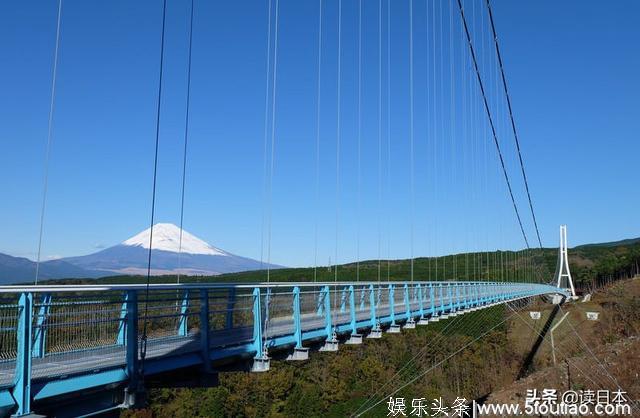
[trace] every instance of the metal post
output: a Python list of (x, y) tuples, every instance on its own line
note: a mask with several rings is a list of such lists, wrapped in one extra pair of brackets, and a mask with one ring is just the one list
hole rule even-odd
[(424, 300), (423, 289), (421, 285), (422, 284), (417, 284), (417, 289), (419, 304), (419, 309), (420, 319), (424, 318)]
[(326, 335), (325, 344), (318, 350), (333, 352), (338, 351), (338, 345), (337, 334), (333, 328), (331, 306), (331, 295), (330, 291), (329, 286), (325, 286), (323, 290), (324, 296), (325, 324), (325, 329)]
[(404, 287), (404, 299), (406, 315), (406, 319), (408, 320), (413, 317), (411, 317), (411, 309), (409, 293), (409, 288), (407, 283), (405, 283), (403, 287)]
[(317, 306), (317, 314), (318, 316), (322, 316), (323, 315), (324, 295), (324, 290), (323, 290), (318, 293)]
[(467, 284), (463, 284), (462, 287), (462, 305), (465, 310), (468, 308), (468, 293), (469, 285)]
[(189, 291), (185, 289), (182, 301), (180, 316), (178, 327), (178, 336), (186, 336), (188, 332), (188, 315), (187, 315), (189, 304)]
[(370, 316), (371, 330), (367, 337), (368, 338), (381, 338), (382, 334), (376, 313), (376, 303), (377, 305), (375, 289), (373, 284), (369, 284), (369, 289)]
[(323, 289), (324, 296), (323, 301), (324, 301), (325, 319), (325, 328), (327, 339), (331, 339), (333, 330), (332, 321), (331, 314), (332, 316), (331, 309), (331, 304), (330, 291), (329, 286), (325, 286)]
[(121, 306), (118, 328), (118, 334), (116, 344), (122, 346), (126, 345), (126, 321), (128, 309), (128, 302), (129, 292), (125, 292), (123, 296), (123, 302)]
[(435, 295), (434, 288), (433, 284), (429, 284), (429, 288), (430, 306), (430, 313), (432, 317), (438, 314), (436, 312), (435, 301)]
[(18, 407), (14, 416), (23, 416), (28, 415), (31, 411), (30, 403), (31, 401), (31, 385), (32, 337), (33, 295), (30, 293), (22, 293), (19, 300), (18, 309), (17, 345), (16, 366), (14, 380), (14, 385), (12, 394)]
[(388, 288), (389, 292), (389, 298), (388, 296), (389, 301), (390, 313), (391, 325), (394, 326), (395, 324), (395, 305), (394, 286), (393, 284), (389, 284)]
[(308, 355), (309, 349), (302, 346), (302, 335), (301, 318), (300, 287), (294, 286), (292, 293), (293, 314), (294, 330), (294, 337), (296, 344), (291, 354), (287, 358), (287, 360), (303, 361), (308, 359)]
[(349, 344), (362, 344), (362, 335), (357, 333), (356, 320), (355, 290), (353, 285), (350, 285), (348, 289), (349, 290), (350, 310), (350, 316), (351, 334), (349, 338), (346, 343)]
[(346, 286), (342, 289), (341, 299), (341, 303), (340, 312), (343, 313), (346, 311), (347, 293), (350, 287)]
[(391, 324), (388, 330), (389, 333), (400, 333), (400, 327), (395, 321), (395, 285), (389, 283), (389, 298), (390, 314)]
[[(261, 298), (261, 293), (260, 288), (255, 287), (253, 293), (254, 302), (253, 305), (253, 315), (254, 323), (252, 348), (256, 352), (251, 370), (254, 372), (264, 372), (270, 370), (270, 360), (267, 351), (266, 344), (263, 344)], [(266, 303), (268, 309), (270, 289), (267, 289), (267, 299)]]
[(411, 306), (411, 301), (409, 293), (409, 287), (406, 282), (404, 285), (404, 299), (406, 314), (406, 322), (404, 327), (408, 329), (415, 329), (415, 321), (412, 315)]
[(136, 389), (138, 381), (138, 307), (137, 292), (134, 290), (128, 290), (126, 297), (127, 312), (126, 317), (126, 361), (127, 371), (130, 381), (130, 387)]
[(209, 349), (210, 347), (209, 315), (209, 304), (208, 289), (200, 289), (200, 331), (201, 353), (203, 360), (204, 367), (206, 372), (210, 372), (211, 370)]
[(356, 316), (355, 301), (354, 286), (350, 285), (348, 289), (349, 293), (350, 305), (350, 319), (352, 334), (357, 334), (356, 323)]
[(43, 358), (45, 356), (47, 331), (47, 324), (52, 298), (50, 293), (46, 293), (42, 295), (41, 302), (34, 331), (33, 357)]
[(293, 289), (293, 307), (294, 329), (294, 337), (296, 341), (296, 348), (302, 347), (302, 337), (300, 303), (300, 289), (297, 285)]
[(261, 292), (260, 288), (255, 287), (253, 291), (253, 341), (252, 348), (256, 353), (256, 357), (261, 357), (263, 348), (262, 345), (263, 340), (262, 331), (262, 323), (261, 300)]
[(376, 307), (375, 290), (373, 284), (371, 284), (370, 286), (369, 284), (370, 299), (370, 303), (371, 325), (372, 329), (375, 329), (377, 325)]

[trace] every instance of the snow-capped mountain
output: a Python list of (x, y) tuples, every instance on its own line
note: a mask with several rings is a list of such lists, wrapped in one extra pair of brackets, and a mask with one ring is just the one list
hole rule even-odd
[[(211, 245), (191, 234), (183, 230), (182, 237), (180, 241), (180, 228), (174, 224), (166, 223), (159, 223), (153, 226), (153, 237), (151, 246), (154, 250), (158, 250), (172, 252), (179, 252), (191, 254), (199, 254), (225, 256), (231, 255)], [(124, 241), (121, 245), (141, 247), (148, 250), (150, 242), (151, 228), (148, 229)]]
[[(188, 275), (211, 275), (261, 269), (268, 266), (256, 260), (235, 255), (215, 247), (183, 230), (181, 240), (179, 227), (166, 223), (160, 223), (153, 226), (153, 238), (151, 243), (152, 253), (152, 274), (157, 275), (182, 273)], [(151, 233), (151, 227), (117, 245), (89, 255), (62, 259), (62, 261), (87, 270), (104, 272), (103, 275), (126, 274), (146, 274)], [(271, 265), (271, 268), (277, 268), (281, 266)]]

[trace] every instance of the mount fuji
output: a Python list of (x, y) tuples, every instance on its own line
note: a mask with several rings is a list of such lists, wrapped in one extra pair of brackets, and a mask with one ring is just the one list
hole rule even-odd
[(150, 242), (152, 250), (152, 267), (151, 274), (156, 275), (168, 275), (178, 273), (188, 275), (214, 275), (267, 268), (281, 268), (281, 266), (271, 265), (252, 259), (235, 255), (213, 246), (182, 229), (182, 235), (179, 227), (169, 223), (159, 223), (154, 225), (152, 242), (150, 228), (126, 240), (119, 244), (89, 255), (83, 256), (64, 258), (61, 261), (86, 270), (98, 272), (103, 276), (118, 274), (146, 274)]

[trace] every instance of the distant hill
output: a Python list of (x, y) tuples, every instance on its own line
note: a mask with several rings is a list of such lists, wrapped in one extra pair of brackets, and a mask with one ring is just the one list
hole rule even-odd
[[(6, 284), (33, 283), (35, 277), (36, 263), (26, 258), (19, 257), (15, 257), (0, 253), (0, 284)], [(61, 260), (53, 260), (40, 263), (39, 279), (44, 280), (59, 278), (95, 278), (100, 276), (100, 273), (79, 267)]]
[[(213, 246), (172, 224), (160, 223), (153, 226), (152, 259), (152, 275), (158, 276), (167, 275), (215, 276), (221, 274), (255, 270), (268, 267), (266, 263), (233, 254)], [(146, 275), (151, 234), (151, 227), (121, 243), (98, 252), (84, 256), (70, 257), (41, 263), (40, 279), (44, 280), (49, 279), (59, 279), (94, 278), (118, 275)], [(0, 284), (31, 282), (35, 276), (35, 262), (27, 259), (0, 254)], [(282, 267), (277, 265), (269, 265), (274, 270)]]
[(629, 239), (625, 239), (617, 241), (608, 242), (600, 243), (586, 244), (574, 247), (577, 249), (588, 247), (608, 247), (625, 246), (640, 243), (640, 238), (631, 238)]

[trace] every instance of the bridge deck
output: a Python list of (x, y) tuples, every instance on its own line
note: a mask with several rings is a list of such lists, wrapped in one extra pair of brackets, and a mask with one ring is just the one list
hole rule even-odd
[[(42, 358), (32, 358), (32, 374), (33, 380), (73, 375), (86, 371), (93, 371), (124, 366), (126, 362), (126, 347), (122, 345), (111, 345), (80, 351), (56, 353), (49, 354)], [(196, 331), (182, 337), (178, 336), (151, 339), (148, 341), (146, 357), (149, 359), (183, 354), (200, 351), (200, 334)], [(234, 346), (253, 341), (253, 331), (252, 327), (237, 328), (217, 330), (210, 332), (210, 348)], [(292, 335), (294, 331), (293, 327), (292, 318), (280, 317), (270, 320), (265, 333), (267, 339)], [(325, 325), (325, 317), (311, 313), (301, 315), (302, 331), (310, 331), (323, 329)], [(0, 387), (11, 384), (13, 378), (15, 363), (7, 361), (0, 363)], [(333, 315), (336, 325), (347, 324), (350, 320), (350, 312), (340, 312)], [(358, 322), (370, 319), (370, 312), (367, 308), (356, 312), (356, 318)], [(377, 312), (382, 316), (389, 316), (390, 306), (386, 304), (378, 307)], [(415, 302), (410, 306), (413, 311), (418, 309), (419, 303)]]

